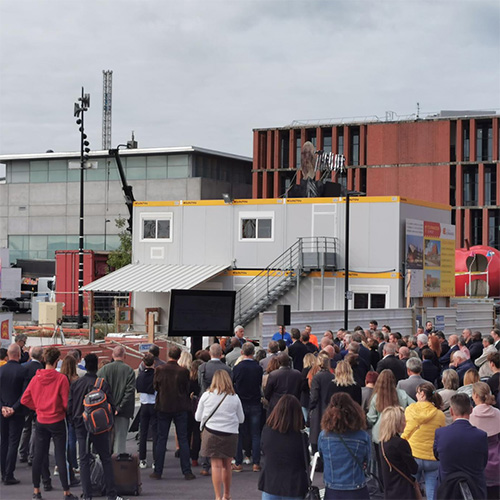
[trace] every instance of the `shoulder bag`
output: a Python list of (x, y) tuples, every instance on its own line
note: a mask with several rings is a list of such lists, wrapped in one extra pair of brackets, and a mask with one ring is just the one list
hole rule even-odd
[(410, 479), (409, 477), (396, 467), (394, 465), (390, 463), (386, 456), (383, 444), (383, 442), (380, 442), (380, 444), (383, 456), (385, 460), (389, 467), (389, 470), (393, 469), (398, 473), (412, 485), (415, 491), (415, 496), (416, 500), (422, 500), (422, 494), (420, 488), (419, 483), (415, 480)]
[(224, 396), (214, 409), (210, 414), (206, 420), (201, 424), (200, 429), (202, 433), (203, 431), (206, 427), (207, 422), (210, 420), (217, 410), (221, 405), (227, 396), (228, 395), (227, 392)]
[[(368, 472), (345, 442), (341, 435), (339, 433), (338, 435), (343, 444), (355, 461), (356, 463), (361, 469), (367, 481), (367, 485), (370, 491), (370, 497), (378, 496), (383, 493), (384, 489), (383, 485), (379, 478), (375, 474)], [(368, 484), (370, 482), (375, 484)]]

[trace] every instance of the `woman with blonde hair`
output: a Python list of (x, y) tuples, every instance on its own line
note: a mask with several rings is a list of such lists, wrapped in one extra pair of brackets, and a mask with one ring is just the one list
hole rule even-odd
[(418, 465), (417, 478), (420, 482), (423, 477), (425, 483), (426, 497), (433, 500), (438, 476), (438, 469), (439, 465), (434, 455), (433, 449), (434, 439), (436, 429), (445, 426), (445, 414), (441, 411), (442, 401), (441, 396), (437, 393), (433, 384), (426, 382), (419, 385), (416, 392), (417, 402), (408, 406), (405, 411), (406, 425), (402, 438), (408, 441), (412, 450), (412, 454)]
[(488, 437), (488, 461), (485, 469), (485, 473), (488, 499), (500, 499), (500, 410), (494, 407), (495, 399), (488, 384), (481, 382), (477, 382), (473, 384), (472, 396), (475, 406), (470, 416), (470, 424), (486, 432)]
[(398, 500), (403, 498), (408, 499), (416, 499), (416, 494), (413, 476), (417, 472), (418, 466), (412, 455), (411, 449), (407, 441), (400, 437), (405, 428), (406, 422), (403, 408), (399, 406), (390, 406), (382, 411), (379, 436), (382, 456), (381, 465), (384, 488), (384, 498)]
[(300, 401), (303, 413), (304, 421), (308, 420), (309, 407), (310, 397), (310, 387), (308, 377), (309, 372), (316, 363), (316, 357), (313, 353), (309, 353), (304, 356), (303, 363), (302, 380)]
[(458, 388), (457, 393), (464, 393), (468, 395), (468, 396), (472, 398), (473, 388), (473, 384), (480, 381), (479, 373), (476, 369), (472, 368), (465, 372), (462, 386)]
[(448, 369), (443, 371), (442, 376), (442, 383), (444, 387), (443, 389), (439, 389), (438, 392), (442, 399), (442, 405), (441, 409), (445, 415), (446, 425), (450, 425), (452, 422), (452, 417), (450, 411), (451, 401), (451, 397), (456, 394), (459, 387), (459, 379), (458, 375), (456, 371), (452, 369)]
[(404, 408), (414, 402), (403, 389), (396, 389), (396, 378), (391, 370), (385, 368), (379, 375), (375, 384), (367, 416), (367, 424), (372, 427), (372, 440), (374, 444), (376, 458), (379, 470), (381, 470), (381, 456), (379, 442), (379, 432), (381, 415), (384, 409), (390, 406), (400, 406)]
[(181, 355), (178, 362), (178, 365), (183, 367), (191, 371), (191, 366), (193, 358), (192, 357), (191, 353), (187, 351), (182, 351)]
[(223, 370), (216, 370), (209, 388), (201, 397), (194, 418), (201, 423), (202, 441), (200, 456), (211, 457), (212, 475), (212, 481), (216, 500), (229, 500), (231, 497), (230, 493), (232, 472), (231, 467), (231, 461), (236, 454), (238, 441), (239, 425), (244, 422), (244, 415), (241, 402), (235, 391), (229, 374)]
[(338, 362), (335, 371), (335, 379), (330, 383), (327, 396), (327, 401), (330, 401), (333, 395), (342, 392), (349, 394), (355, 402), (361, 405), (362, 399), (362, 394), (361, 387), (355, 383), (352, 367), (347, 361), (343, 360), (343, 361)]

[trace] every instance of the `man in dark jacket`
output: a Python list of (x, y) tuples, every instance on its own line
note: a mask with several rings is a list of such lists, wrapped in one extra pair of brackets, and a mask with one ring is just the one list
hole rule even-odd
[(458, 336), (453, 334), (449, 337), (448, 341), (449, 347), (448, 351), (439, 358), (439, 362), (443, 369), (447, 369), (450, 363), (450, 360), (454, 352), (459, 351), (458, 340)]
[(270, 373), (267, 382), (264, 392), (266, 398), (269, 402), (268, 411), (268, 415), (270, 414), (281, 397), (285, 394), (290, 394), (300, 399), (302, 380), (302, 374), (297, 370), (290, 368), (290, 357), (285, 353), (280, 353), (278, 357), (280, 368)]
[(481, 331), (474, 331), (471, 336), (471, 342), (469, 346), (468, 346), (470, 354), (470, 358), (473, 363), (476, 359), (480, 357), (483, 351), (482, 336)]
[(450, 367), (455, 369), (459, 377), (459, 384), (463, 386), (463, 382), (465, 374), (469, 369), (475, 369), (475, 367), (471, 360), (467, 358), (466, 354), (460, 350), (454, 353), (452, 364), (451, 363)]
[(301, 340), (301, 335), (299, 330), (295, 328), (291, 328), (291, 333), (293, 344), (288, 348), (288, 352), (293, 361), (293, 368), (301, 372), (302, 372), (303, 368), (303, 360), (305, 356), (309, 351), (305, 345)]
[(180, 463), (182, 472), (186, 480), (196, 479), (191, 469), (189, 444), (187, 434), (188, 411), (192, 408), (189, 393), (189, 371), (177, 364), (181, 354), (181, 349), (175, 345), (169, 349), (167, 363), (156, 368), (153, 382), (154, 388), (157, 392), (155, 407), (157, 411), (158, 431), (158, 437), (155, 458), (154, 472), (149, 476), (153, 479), (161, 479), (164, 465), (166, 446), (171, 423), (173, 419), (175, 425), (180, 451)]
[(406, 368), (403, 362), (395, 356), (397, 348), (396, 344), (386, 343), (383, 349), (383, 353), (384, 357), (378, 362), (376, 372), (381, 373), (385, 369), (390, 369), (393, 373), (395, 377), (397, 382), (406, 378)]
[[(454, 498), (443, 491), (446, 480), (452, 475), (457, 475), (457, 481), (466, 478), (474, 498), (487, 498), (485, 474), (484, 470), (488, 461), (488, 442), (486, 432), (478, 429), (470, 424), (469, 417), (472, 410), (469, 396), (463, 393), (459, 393), (452, 396), (450, 410), (453, 420), (451, 425), (437, 429), (435, 433), (435, 438), (433, 447), (435, 456), (439, 463), (439, 467), (437, 491), (437, 499)], [(449, 483), (448, 488), (453, 487)]]
[(11, 485), (18, 484), (19, 480), (14, 477), (14, 473), (16, 465), (17, 452), (25, 420), (25, 408), (20, 401), (24, 389), (25, 367), (20, 365), (21, 349), (17, 343), (9, 345), (8, 352), (8, 362), (0, 368), (0, 404), (1, 408), (0, 425), (1, 448), (0, 455), (0, 465), (2, 482), (6, 485)]
[[(92, 499), (92, 490), (90, 466), (91, 460), (90, 444), (92, 444), (100, 458), (103, 468), (107, 499), (119, 498), (116, 493), (110, 450), (110, 431), (97, 434), (89, 434), (83, 421), (84, 399), (87, 394), (94, 389), (97, 379), (98, 357), (92, 353), (85, 356), (86, 373), (71, 385), (68, 403), (68, 417), (74, 426), (79, 448), (80, 476), (83, 492), (83, 499)], [(111, 387), (104, 379), (101, 388), (114, 411)]]
[(241, 401), (245, 417), (244, 423), (240, 425), (237, 453), (235, 459), (234, 471), (238, 472), (242, 470), (243, 454), (243, 438), (246, 434), (251, 436), (252, 448), (253, 472), (260, 472), (260, 442), (262, 410), (261, 397), (261, 388), (262, 384), (263, 370), (257, 361), (253, 359), (255, 348), (252, 343), (248, 342), (243, 345), (242, 351), (243, 359), (233, 368), (233, 379), (235, 390)]

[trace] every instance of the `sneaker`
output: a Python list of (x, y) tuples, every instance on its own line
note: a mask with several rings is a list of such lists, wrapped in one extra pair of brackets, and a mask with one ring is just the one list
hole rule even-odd
[(44, 482), (43, 487), (44, 491), (47, 492), (52, 491), (53, 489), (53, 487), (51, 481), (46, 481), (48, 482)]
[(58, 476), (59, 475), (58, 468), (56, 465), (54, 468), (54, 472), (53, 474), (54, 476)]
[(71, 493), (68, 495), (64, 495), (63, 498), (65, 500), (79, 500), (79, 498), (75, 495)]
[(245, 456), (244, 460), (243, 461), (244, 464), (249, 465), (251, 464), (251, 460), (250, 458)]
[(191, 472), (187, 472), (189, 473), (184, 474), (185, 480), (191, 480), (196, 479), (196, 476)]
[(205, 476), (210, 476), (210, 471), (206, 469), (202, 469), (200, 472), (200, 475)]
[(148, 476), (152, 479), (160, 480), (161, 479), (161, 475), (155, 472), (152, 473)]
[(33, 493), (32, 499), (35, 500), (42, 500), (42, 496), (40, 492), (36, 493)]
[(19, 480), (12, 476), (13, 477), (7, 478), (5, 478), (4, 483), (4, 485), (15, 485), (20, 483), (20, 480)]
[(261, 470), (261, 466), (258, 464), (254, 464), (252, 469), (254, 473), (255, 472), (260, 472)]
[(147, 468), (147, 464), (146, 460), (141, 460), (139, 464), (139, 468), (142, 469), (143, 469)]
[(232, 471), (236, 472), (240, 472), (243, 471), (243, 466), (241, 465), (233, 464), (231, 467)]
[(199, 466), (198, 460), (192, 460), (192, 466), (196, 467)]

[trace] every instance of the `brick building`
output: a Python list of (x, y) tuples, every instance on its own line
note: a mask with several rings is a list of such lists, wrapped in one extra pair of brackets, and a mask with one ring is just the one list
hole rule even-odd
[(422, 119), (391, 121), (354, 121), (350, 123), (293, 124), (285, 127), (253, 129), (253, 152), (252, 197), (257, 198), (275, 198), (284, 196), (291, 183), (301, 183), (300, 152), (305, 141), (311, 141), (317, 149), (345, 155), (347, 174), (332, 174), (332, 179), (351, 189), (364, 192), (369, 196), (393, 195), (452, 205), (452, 223), (456, 225), (456, 245), (463, 248), (466, 238), (471, 245), (484, 244), (500, 250), (500, 145), (499, 130), (500, 116), (492, 112), (465, 112), (444, 112)]

